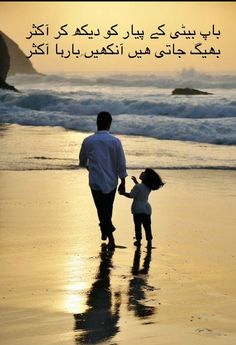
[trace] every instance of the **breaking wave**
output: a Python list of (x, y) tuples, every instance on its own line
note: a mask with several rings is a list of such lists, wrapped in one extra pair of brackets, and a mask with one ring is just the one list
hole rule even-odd
[[(24, 125), (45, 126), (61, 126), (65, 128), (83, 131), (95, 131), (95, 118), (98, 112), (104, 110), (111, 112), (114, 120), (112, 128), (114, 133), (137, 135), (162, 139), (180, 140), (230, 145), (236, 145), (236, 101), (235, 97), (236, 79), (234, 75), (210, 75), (197, 73), (193, 70), (187, 70), (174, 76), (140, 75), (125, 76), (121, 75), (105, 76), (81, 76), (61, 75), (35, 76), (19, 75), (9, 78), (9, 83), (13, 84), (22, 92), (18, 93), (0, 90), (0, 114), (2, 123), (15, 123)], [(171, 91), (177, 87), (203, 88), (210, 92), (214, 95), (182, 96), (172, 96)]]

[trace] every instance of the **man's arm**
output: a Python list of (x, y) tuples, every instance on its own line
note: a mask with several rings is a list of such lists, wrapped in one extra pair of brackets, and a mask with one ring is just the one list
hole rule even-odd
[(125, 179), (128, 174), (127, 175), (126, 168), (126, 161), (125, 156), (122, 145), (120, 141), (118, 141), (118, 147), (117, 162), (118, 176), (120, 177), (121, 181), (121, 182), (118, 188), (119, 193), (125, 193)]
[(87, 162), (88, 158), (87, 155), (87, 151), (86, 147), (85, 140), (84, 140), (81, 146), (80, 152), (79, 155), (79, 166), (82, 167), (87, 167)]
[(127, 196), (125, 197), (134, 199), (139, 192), (140, 188), (140, 184), (138, 184), (134, 185), (134, 186), (129, 193), (128, 193), (124, 191), (122, 194), (122, 192), (118, 192), (122, 195)]
[(125, 195), (125, 177), (123, 178), (121, 178), (121, 182), (118, 188), (118, 192), (123, 195)]

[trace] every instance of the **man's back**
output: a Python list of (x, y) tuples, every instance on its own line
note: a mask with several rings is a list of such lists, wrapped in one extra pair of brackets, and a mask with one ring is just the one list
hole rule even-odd
[(97, 133), (86, 138), (85, 139), (82, 144), (79, 157), (80, 161), (80, 166), (89, 168), (89, 183), (94, 202), (96, 207), (99, 220), (99, 225), (101, 232), (101, 239), (104, 240), (109, 239), (108, 245), (110, 249), (115, 249), (115, 242), (113, 234), (115, 228), (112, 222), (113, 205), (118, 181), (118, 177), (120, 177), (121, 182), (118, 188), (118, 192), (125, 191), (126, 166), (125, 157), (120, 140), (109, 133), (112, 121), (111, 113), (102, 111), (97, 116)]
[(122, 146), (120, 140), (112, 135), (106, 130), (99, 130), (94, 134), (86, 138), (85, 139), (82, 145), (80, 153), (80, 166), (87, 166), (89, 171), (89, 183), (91, 188), (95, 190), (99, 190), (104, 193), (108, 193), (117, 187), (118, 177), (123, 178), (127, 175), (126, 172), (126, 165), (125, 158)]

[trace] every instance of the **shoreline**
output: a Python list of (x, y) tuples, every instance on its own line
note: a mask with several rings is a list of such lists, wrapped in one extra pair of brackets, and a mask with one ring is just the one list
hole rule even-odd
[[(78, 168), (78, 155), (79, 149), (84, 138), (94, 132), (84, 132), (73, 130), (67, 130), (62, 127), (40, 126), (25, 126), (13, 124), (14, 125), (8, 125), (0, 130), (0, 138), (1, 142), (0, 149), (0, 170), (17, 170), (21, 171), (28, 170), (73, 170)], [(236, 170), (236, 151), (235, 146), (208, 144), (184, 141), (172, 140), (163, 140), (140, 136), (116, 135), (122, 142), (126, 156), (127, 168), (132, 170), (145, 168), (149, 166), (158, 170), (199, 170), (203, 169), (214, 170)]]

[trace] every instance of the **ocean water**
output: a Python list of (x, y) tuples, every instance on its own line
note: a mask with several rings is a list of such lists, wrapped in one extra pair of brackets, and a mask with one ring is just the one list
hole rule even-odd
[[(128, 162), (129, 168), (137, 168), (149, 165), (167, 168), (199, 168), (236, 169), (236, 74), (219, 74), (215, 75), (199, 73), (193, 70), (186, 70), (175, 74), (118, 74), (104, 75), (83, 73), (79, 75), (65, 74), (52, 74), (44, 76), (36, 76), (18, 75), (8, 78), (8, 82), (16, 86), (22, 92), (18, 93), (0, 90), (0, 116), (2, 124), (14, 124), (32, 126), (55, 128), (55, 126), (63, 129), (89, 133), (96, 131), (96, 119), (97, 113), (104, 110), (110, 112), (113, 116), (112, 133), (121, 137), (126, 143), (126, 150), (129, 158)], [(213, 94), (192, 96), (172, 95), (172, 90), (177, 87), (188, 87), (202, 90)], [(42, 156), (45, 164), (47, 157), (43, 148), (39, 153), (32, 152), (31, 156), (39, 160)], [(71, 158), (68, 167), (74, 166), (75, 161)], [(55, 155), (51, 159), (63, 158)], [(43, 162), (41, 158), (41, 167)]]

